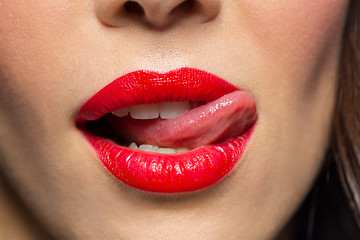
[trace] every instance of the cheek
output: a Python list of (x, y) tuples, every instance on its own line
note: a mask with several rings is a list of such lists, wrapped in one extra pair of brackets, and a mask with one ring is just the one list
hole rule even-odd
[(243, 36), (241, 42), (249, 51), (245, 53), (247, 61), (245, 67), (241, 68), (244, 78), (249, 80), (251, 88), (255, 89), (259, 102), (259, 113), (267, 112), (273, 116), (288, 115), (284, 120), (296, 116), (298, 120), (310, 117), (314, 119), (318, 117), (317, 110), (323, 109), (322, 104), (329, 106), (333, 103), (325, 98), (333, 99), (336, 86), (338, 63), (341, 48), (342, 30), (348, 4), (348, 0), (293, 1), (281, 0), (279, 1), (242, 1), (237, 4), (242, 11), (241, 20), (243, 29), (239, 30), (233, 27), (233, 32), (237, 32), (237, 36)]
[[(32, 125), (49, 122), (59, 114), (66, 111), (64, 102), (68, 102), (71, 96), (75, 95), (71, 87), (71, 80), (68, 76), (72, 75), (76, 62), (71, 56), (67, 50), (72, 34), (82, 23), (86, 8), (74, 5), (86, 4), (80, 2), (65, 0), (60, 1), (40, 0), (31, 1), (21, 0), (5, 0), (0, 3), (0, 80), (1, 85), (0, 92), (0, 113), (7, 118), (0, 121), (5, 121), (15, 129), (24, 125), (23, 134), (33, 130)], [(50, 114), (46, 114), (50, 109), (57, 109)]]
[[(75, 12), (78, 8), (73, 6), (77, 2), (62, 0), (63, 1), (37, 0), (33, 1), (19, 0), (14, 1), (6, 0), (0, 2), (0, 116), (0, 139), (7, 139), (6, 143), (2, 141), (0, 152), (17, 155), (6, 159), (21, 159), (18, 155), (23, 154), (22, 159), (34, 152), (36, 147), (47, 144), (51, 139), (56, 140), (54, 130), (65, 134), (70, 123), (69, 119), (69, 101), (73, 100), (75, 95), (71, 83), (72, 79), (67, 76), (72, 76), (74, 61), (66, 52), (67, 45), (74, 28), (80, 24), (81, 20), (74, 18)], [(21, 151), (10, 151), (7, 149), (16, 149), (16, 146), (21, 146)], [(78, 16), (84, 16), (79, 12)]]
[(248, 25), (253, 28), (253, 33), (266, 44), (262, 46), (269, 49), (283, 44), (287, 45), (292, 44), (295, 50), (301, 51), (305, 48), (309, 50), (307, 53), (311, 53), (311, 51), (322, 45), (327, 38), (339, 30), (339, 25), (342, 25), (344, 16), (347, 8), (347, 0), (339, 0), (329, 1), (327, 0), (313, 1), (302, 0), (296, 1), (279, 0), (281, 1), (268, 1), (266, 2), (256, 1), (249, 3), (243, 3), (249, 5), (244, 7), (246, 17), (246, 21), (253, 23)]
[[(38, 0), (34, 1), (17, 0), (15, 1), (5, 0), (0, 3), (0, 76), (1, 84), (7, 88), (2, 88), (4, 95), (9, 90), (14, 91), (19, 95), (15, 97), (25, 98), (28, 96), (34, 99), (40, 97), (39, 94), (44, 94), (48, 92), (54, 94), (61, 90), (61, 85), (50, 77), (56, 74), (61, 74), (61, 69), (65, 64), (69, 65), (73, 64), (71, 57), (64, 51), (67, 47), (72, 31), (81, 24), (81, 11), (77, 15), (75, 11), (79, 8), (74, 1), (43, 1)], [(68, 79), (63, 78), (63, 83)], [(74, 18), (76, 15), (80, 19)]]
[[(279, 135), (283, 132), (280, 138), (284, 140), (288, 139), (288, 143), (299, 144), (299, 149), (304, 148), (304, 152), (316, 151), (326, 140), (334, 102), (336, 97), (336, 89), (338, 66), (341, 48), (342, 31), (348, 4), (348, 0), (338, 0), (330, 1), (326, 0), (312, 1), (303, 0), (297, 1), (280, 0), (262, 3), (253, 0), (246, 9), (246, 16), (255, 28), (251, 35), (257, 54), (262, 57), (260, 61), (253, 61), (261, 64), (260, 71), (256, 71), (257, 66), (253, 65), (250, 72), (254, 74), (258, 84), (255, 88), (260, 89), (259, 98), (259, 112), (264, 114), (264, 118), (268, 117), (274, 129), (279, 129), (274, 135)], [(316, 141), (315, 136), (320, 136)]]
[[(262, 47), (261, 53), (264, 60), (261, 68), (266, 69), (259, 74), (258, 79), (267, 79), (262, 82), (263, 96), (273, 101), (263, 101), (264, 111), (268, 111), (278, 119), (272, 119), (273, 123), (280, 122), (284, 126), (289, 125), (288, 133), (301, 133), (293, 129), (303, 129), (304, 140), (302, 144), (306, 146), (310, 136), (314, 138), (310, 142), (315, 142), (314, 134), (320, 136), (329, 131), (328, 128), (336, 95), (338, 64), (341, 50), (342, 32), (348, 5), (347, 0), (291, 1), (282, 0), (266, 3), (263, 7), (252, 5), (257, 9), (261, 9), (254, 18), (257, 27), (253, 39), (258, 40), (258, 46)], [(297, 139), (296, 135), (291, 139)]]
[[(255, 1), (247, 9), (247, 16), (250, 22), (249, 26), (255, 26), (252, 36), (252, 40), (261, 48), (259, 50), (266, 60), (264, 67), (269, 69), (270, 73), (276, 71), (280, 72), (284, 76), (279, 78), (279, 80), (284, 79), (290, 80), (285, 75), (291, 76), (293, 86), (297, 86), (302, 88), (296, 90), (309, 90), (309, 86), (313, 87), (313, 76), (323, 70), (319, 64), (323, 64), (326, 59), (333, 59), (332, 55), (337, 54), (338, 49), (341, 39), (341, 30), (343, 26), (347, 7), (347, 0), (338, 0), (330, 1), (326, 0), (314, 1), (309, 1), (305, 0), (295, 1), (279, 0), (281, 1), (271, 1), (260, 4), (260, 1)], [(305, 83), (298, 79), (308, 79), (306, 89), (303, 89)]]
[(287, 213), (279, 211), (278, 215), (290, 213), (289, 209), (295, 209), (308, 191), (323, 161), (327, 148), (332, 117), (332, 113), (336, 95), (338, 64), (341, 48), (342, 30), (344, 23), (348, 1), (343, 0), (329, 1), (322, 0), (318, 1), (295, 1), (281, 0), (279, 1), (239, 1), (239, 9), (243, 10), (240, 21), (245, 22), (232, 29), (241, 39), (241, 44), (246, 45), (245, 51), (246, 67), (240, 67), (242, 76), (248, 80), (249, 88), (252, 89), (258, 104), (259, 120), (257, 130), (259, 134), (254, 136), (254, 145), (250, 146), (249, 159), (254, 160), (247, 163), (245, 175), (259, 191), (255, 190), (256, 208), (264, 206), (264, 213), (270, 209), (265, 207), (271, 205), (277, 207), (271, 209), (286, 209)]
[(22, 1), (3, 1), (0, 5), (0, 35), (2, 36), (0, 39), (0, 77), (3, 87), (1, 93), (6, 95), (13, 96), (6, 93), (9, 91), (16, 94), (14, 97), (26, 98), (26, 94), (36, 96), (36, 93), (41, 93), (46, 92), (44, 81), (38, 77), (46, 73), (45, 56), (50, 54), (49, 49), (57, 49), (54, 41), (51, 40), (60, 34), (55, 34), (50, 23), (50, 12), (54, 13), (52, 8), (47, 8), (46, 1), (41, 6), (38, 1), (29, 2)]

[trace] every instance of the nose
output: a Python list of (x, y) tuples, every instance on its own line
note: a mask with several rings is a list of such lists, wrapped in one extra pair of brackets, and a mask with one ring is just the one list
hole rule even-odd
[(101, 22), (109, 26), (116, 27), (127, 25), (127, 24), (136, 22), (142, 22), (157, 28), (163, 28), (180, 21), (189, 20), (197, 22), (207, 22), (215, 18), (218, 14), (220, 10), (221, 0), (98, 0), (96, 3), (96, 15)]

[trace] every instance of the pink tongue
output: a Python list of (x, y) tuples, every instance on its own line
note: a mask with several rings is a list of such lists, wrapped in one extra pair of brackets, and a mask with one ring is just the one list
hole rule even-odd
[(174, 148), (185, 147), (190, 149), (210, 144), (225, 138), (238, 136), (254, 123), (257, 117), (256, 110), (256, 105), (253, 98), (249, 93), (242, 91), (236, 91), (223, 96), (216, 100), (200, 106), (189, 111), (183, 115), (174, 119), (166, 119), (138, 120), (129, 117), (119, 118), (115, 116), (110, 116), (109, 123), (112, 129), (114, 129), (115, 133), (128, 141), (133, 141), (139, 144), (149, 144), (157, 146)]

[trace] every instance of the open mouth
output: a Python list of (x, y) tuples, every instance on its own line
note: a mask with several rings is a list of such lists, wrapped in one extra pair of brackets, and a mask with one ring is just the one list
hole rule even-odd
[[(185, 142), (183, 135), (179, 140), (178, 136), (186, 129), (179, 129), (180, 123), (187, 122), (183, 118), (186, 113), (195, 108), (205, 103), (184, 101), (184, 102), (170, 102), (155, 104), (144, 104), (121, 108), (111, 113), (107, 114), (95, 121), (91, 121), (87, 122), (85, 129), (94, 134), (111, 140), (121, 146), (130, 148), (136, 150), (167, 154), (173, 154), (182, 152), (186, 152), (196, 147), (189, 142)], [(177, 128), (172, 127), (177, 125)], [(182, 143), (178, 141), (183, 141)]]
[(207, 187), (217, 182), (229, 173), (241, 157), (249, 140), (257, 119), (256, 104), (250, 93), (239, 89), (220, 78), (204, 71), (188, 68), (182, 68), (165, 73), (160, 73), (142, 70), (127, 74), (113, 81), (98, 92), (84, 104), (78, 114), (76, 123), (94, 148), (100, 160), (113, 176), (121, 181), (133, 187), (146, 191), (168, 193), (176, 193), (194, 191)]

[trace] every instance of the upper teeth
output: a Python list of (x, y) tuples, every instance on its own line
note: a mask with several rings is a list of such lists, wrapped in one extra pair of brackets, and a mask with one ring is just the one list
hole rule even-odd
[(172, 119), (182, 115), (191, 109), (189, 100), (184, 102), (165, 102), (157, 104), (141, 105), (136, 105), (134, 106), (121, 108), (111, 113), (119, 117), (127, 116), (130, 112), (131, 117), (135, 119), (154, 119), (159, 117), (163, 119)]
[(181, 153), (189, 151), (189, 149), (185, 148), (180, 148), (176, 149), (170, 148), (163, 148), (148, 144), (143, 144), (138, 146), (135, 142), (132, 142), (128, 147), (131, 149), (143, 151), (148, 152), (152, 152), (166, 154), (172, 154)]

